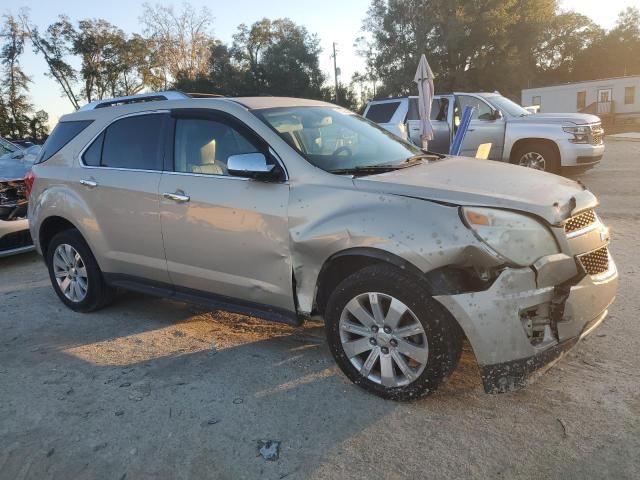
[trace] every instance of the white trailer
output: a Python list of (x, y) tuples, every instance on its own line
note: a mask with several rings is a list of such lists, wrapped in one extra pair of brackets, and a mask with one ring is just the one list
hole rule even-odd
[(539, 106), (540, 113), (554, 113), (577, 112), (594, 114), (611, 124), (640, 123), (640, 75), (629, 76), (564, 84), (542, 87), (522, 89), (521, 104), (525, 106)]

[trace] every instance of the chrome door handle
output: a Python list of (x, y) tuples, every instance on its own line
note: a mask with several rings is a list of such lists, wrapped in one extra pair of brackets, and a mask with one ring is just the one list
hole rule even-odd
[(98, 184), (96, 181), (83, 179), (79, 181), (81, 182), (79, 183), (90, 188), (94, 188), (98, 186)]
[(162, 195), (167, 199), (172, 200), (176, 202), (181, 203), (189, 202), (190, 200), (190, 196), (183, 194), (166, 192)]

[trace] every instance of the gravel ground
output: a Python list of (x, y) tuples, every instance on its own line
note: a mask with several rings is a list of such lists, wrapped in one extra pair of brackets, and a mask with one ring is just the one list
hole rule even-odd
[(75, 314), (64, 307), (53, 293), (42, 261), (35, 254), (0, 260), (0, 479), (91, 478), (110, 479), (183, 478), (315, 478), (564, 478), (640, 478), (640, 327), (637, 316), (640, 285), (640, 256), (635, 250), (640, 243), (640, 143), (610, 141), (603, 164), (581, 178), (603, 202), (599, 212), (612, 229), (612, 249), (622, 277), (619, 296), (603, 326), (524, 391), (494, 396), (483, 393), (475, 360), (468, 348), (455, 375), (434, 396), (408, 405), (381, 400), (351, 385), (334, 365), (318, 323), (297, 329), (221, 312), (208, 312), (188, 305), (127, 293), (112, 307), (91, 315)]

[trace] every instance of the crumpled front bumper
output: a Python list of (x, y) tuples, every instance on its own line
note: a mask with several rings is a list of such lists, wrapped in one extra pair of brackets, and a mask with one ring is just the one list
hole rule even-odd
[[(459, 322), (471, 344), (480, 368), (485, 391), (492, 393), (510, 391), (523, 387), (531, 373), (554, 361), (602, 322), (617, 292), (618, 276), (615, 264), (610, 257), (609, 270), (597, 276), (586, 275), (573, 283), (567, 282), (555, 285), (541, 286), (541, 275), (532, 268), (508, 268), (502, 271), (491, 287), (485, 291), (435, 297)], [(554, 305), (550, 308), (555, 337), (538, 345), (534, 345), (527, 335), (521, 318), (522, 312), (540, 305)], [(566, 265), (567, 261), (558, 261), (557, 268)], [(546, 270), (552, 273), (554, 266)]]

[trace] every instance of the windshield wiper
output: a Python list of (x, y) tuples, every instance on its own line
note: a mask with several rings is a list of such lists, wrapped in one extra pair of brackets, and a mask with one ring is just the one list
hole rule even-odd
[(396, 165), (380, 165), (358, 166), (349, 168), (345, 168), (329, 170), (330, 173), (337, 174), (356, 174), (379, 173), (386, 172), (404, 168), (407, 166), (402, 164), (398, 164)]
[(339, 174), (350, 174), (359, 175), (357, 174), (380, 173), (387, 172), (410, 167), (422, 163), (421, 161), (425, 158), (434, 158), (434, 155), (424, 154), (418, 154), (407, 158), (398, 164), (384, 164), (376, 165), (354, 166), (356, 167), (329, 170), (330, 173)]

